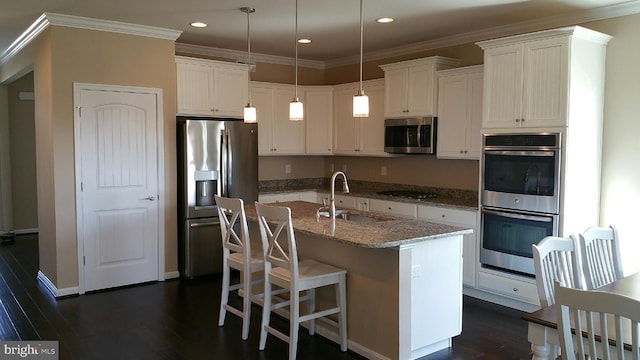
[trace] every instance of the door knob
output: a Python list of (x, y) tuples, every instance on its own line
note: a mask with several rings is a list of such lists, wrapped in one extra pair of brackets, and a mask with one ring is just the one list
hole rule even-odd
[(155, 196), (151, 195), (145, 198), (139, 199), (142, 200), (154, 201), (156, 200)]

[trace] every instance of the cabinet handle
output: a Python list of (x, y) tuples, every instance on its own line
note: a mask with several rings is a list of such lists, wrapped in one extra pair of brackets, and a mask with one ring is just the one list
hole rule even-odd
[(514, 292), (518, 292), (519, 290), (519, 289), (514, 287), (513, 290)]
[(515, 119), (516, 123), (519, 123), (520, 121), (521, 120), (517, 118)]
[(447, 215), (443, 214), (441, 216), (442, 218), (446, 218), (444, 217)]
[(392, 210), (392, 207), (388, 207), (388, 210)]

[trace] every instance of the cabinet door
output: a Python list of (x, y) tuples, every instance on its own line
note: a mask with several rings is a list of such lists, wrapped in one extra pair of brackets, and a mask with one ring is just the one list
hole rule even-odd
[(325, 155), (332, 154), (333, 144), (333, 91), (329, 88), (324, 88), (320, 89), (305, 89), (305, 104), (306, 110), (305, 123), (305, 140), (306, 154), (323, 154)]
[(522, 118), (522, 126), (530, 127), (553, 126), (566, 126), (567, 109), (568, 65), (568, 54), (569, 38), (560, 38), (558, 39), (546, 39), (528, 42), (524, 44), (524, 66)]
[(258, 128), (258, 155), (273, 155), (274, 150), (273, 141), (273, 92), (271, 89), (259, 86), (251, 86), (251, 92), (252, 102), (256, 109), (256, 113)]
[(356, 119), (359, 132), (359, 139), (358, 154), (372, 156), (389, 156), (384, 151), (384, 86), (381, 82), (380, 84), (364, 86), (363, 89), (369, 98), (369, 117)]
[(519, 126), (521, 113), (522, 85), (523, 48), (522, 44), (516, 44), (489, 49), (485, 50), (484, 77), (484, 91), (483, 128), (511, 128)]
[(439, 95), (438, 99), (439, 103), (438, 107), (439, 111), (438, 119), (437, 158), (466, 158), (465, 151), (467, 147), (467, 109), (469, 100), (467, 88), (468, 84), (468, 78), (467, 74), (459, 74), (457, 75), (443, 76), (439, 78)]
[(407, 103), (407, 87), (408, 69), (403, 69), (385, 70), (385, 117), (406, 117), (408, 112)]
[(465, 154), (467, 158), (474, 159), (480, 159), (482, 143), (481, 129), (482, 127), (483, 93), (484, 86), (483, 85), (483, 72), (482, 72), (468, 74), (467, 85), (467, 122), (466, 133), (467, 141), (466, 152)]
[(334, 131), (333, 135), (334, 145), (334, 154), (353, 155), (357, 154), (358, 147), (357, 138), (357, 123), (352, 114), (352, 99), (357, 89), (345, 89), (334, 92)]
[(414, 116), (437, 115), (436, 107), (434, 103), (434, 90), (435, 78), (434, 65), (422, 65), (420, 66), (413, 66), (408, 68), (407, 89), (407, 115)]
[(209, 116), (213, 115), (213, 98), (214, 94), (213, 85), (214, 71), (212, 66), (206, 64), (198, 63), (177, 62), (177, 113), (180, 115), (200, 115)]
[(214, 97), (213, 110), (214, 116), (221, 116), (239, 118), (243, 118), (244, 112), (244, 108), (248, 101), (248, 71), (244, 69), (239, 69), (214, 66), (213, 87), (213, 99)]
[(279, 87), (275, 88), (273, 96), (273, 113), (274, 117), (273, 126), (273, 153), (279, 155), (297, 155), (304, 154), (304, 121), (293, 121), (289, 120), (289, 105), (294, 96), (295, 91), (292, 85), (291, 87)]
[(463, 236), (463, 283), (468, 286), (475, 287), (476, 283), (476, 265), (478, 264), (477, 247), (478, 237), (476, 229), (477, 217), (477, 212), (453, 209), (431, 206), (418, 205), (417, 214), (418, 218), (431, 222), (463, 227), (473, 229), (474, 233)]

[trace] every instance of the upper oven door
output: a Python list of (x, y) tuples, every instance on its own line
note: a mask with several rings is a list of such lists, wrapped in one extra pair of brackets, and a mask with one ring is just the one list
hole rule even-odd
[(482, 204), (486, 206), (528, 211), (557, 214), (559, 210), (559, 175), (560, 149), (551, 149), (547, 150), (483, 150), (482, 187)]

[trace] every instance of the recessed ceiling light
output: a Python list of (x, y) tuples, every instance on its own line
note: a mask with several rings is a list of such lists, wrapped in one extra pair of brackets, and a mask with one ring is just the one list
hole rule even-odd
[(298, 43), (303, 44), (308, 44), (312, 42), (310, 39), (305, 38), (297, 39)]
[(395, 19), (387, 17), (381, 17), (383, 18), (378, 18), (376, 21), (379, 23), (390, 23), (395, 21)]
[(208, 26), (206, 23), (200, 22), (193, 22), (189, 24), (193, 27), (200, 28), (204, 28)]

